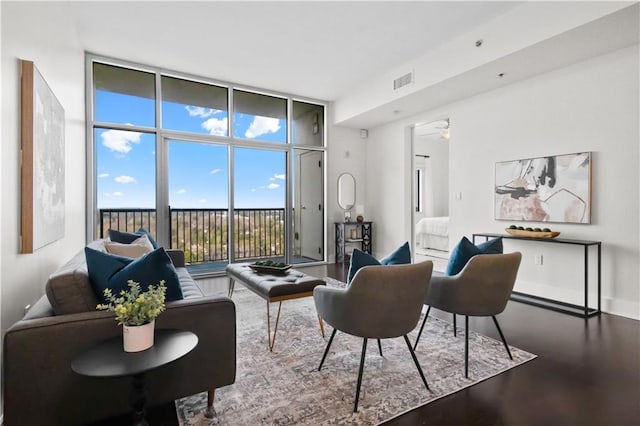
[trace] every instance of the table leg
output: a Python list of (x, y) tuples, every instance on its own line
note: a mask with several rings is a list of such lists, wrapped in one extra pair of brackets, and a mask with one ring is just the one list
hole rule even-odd
[(235, 280), (233, 278), (229, 277), (228, 288), (228, 297), (231, 298), (232, 296), (235, 284)]
[(144, 373), (132, 375), (130, 402), (132, 409), (132, 424), (135, 426), (149, 426), (145, 416), (146, 395), (145, 386), (145, 380)]
[(597, 270), (598, 275), (597, 280), (597, 295), (598, 299), (597, 302), (598, 310), (598, 314), (602, 313), (601, 312), (601, 244), (598, 244), (597, 247), (597, 263), (598, 261)]
[(278, 308), (277, 316), (274, 329), (273, 338), (271, 337), (270, 326), (270, 312), (269, 307), (270, 303), (267, 299), (267, 312), (268, 334), (268, 342), (269, 350), (272, 351), (275, 344), (275, 340), (278, 326), (281, 307), (282, 302), (280, 300)]
[(589, 316), (588, 296), (589, 288), (588, 267), (589, 255), (588, 248), (590, 247), (585, 245), (584, 248), (584, 317), (586, 320)]

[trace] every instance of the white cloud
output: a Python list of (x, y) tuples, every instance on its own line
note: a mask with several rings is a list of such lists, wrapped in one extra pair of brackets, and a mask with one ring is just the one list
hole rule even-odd
[(98, 178), (104, 178), (109, 177), (109, 174), (107, 173), (102, 173), (98, 175)]
[(186, 189), (180, 189), (176, 191), (176, 194), (185, 194), (187, 192)]
[(110, 150), (116, 152), (123, 154), (127, 154), (133, 148), (131, 144), (139, 144), (141, 139), (141, 133), (137, 132), (118, 130), (112, 130), (103, 131), (101, 135), (103, 145)]
[(272, 189), (276, 189), (280, 187), (280, 184), (272, 183), (268, 185), (267, 184), (267, 189), (274, 190)]
[(251, 192), (256, 192), (256, 190), (257, 189), (253, 188), (252, 187)]
[(222, 170), (218, 168), (215, 169), (211, 170), (210, 173), (212, 175), (214, 175), (220, 172)]
[(203, 199), (205, 198), (198, 200), (200, 204), (201, 203), (206, 203), (207, 201), (207, 199)]
[(285, 174), (275, 174), (274, 177), (276, 179), (284, 180), (285, 178)]
[(280, 128), (280, 120), (276, 118), (267, 117), (259, 116), (255, 116), (251, 124), (245, 133), (245, 137), (250, 138), (255, 138), (261, 135), (268, 133), (273, 133), (277, 132)]
[(114, 182), (115, 181), (118, 183), (124, 184), (135, 183), (136, 181), (136, 179), (130, 176), (126, 175), (122, 175), (114, 178)]
[(110, 197), (112, 196), (119, 197), (124, 196), (124, 193), (119, 191), (115, 191), (117, 192), (109, 193), (104, 193), (105, 198), (106, 197)]
[(223, 111), (215, 109), (209, 108), (205, 108), (197, 106), (186, 105), (185, 107), (190, 117), (199, 117), (206, 118), (219, 113), (222, 113)]
[(201, 126), (209, 132), (209, 134), (214, 135), (221, 136), (225, 136), (227, 132), (227, 119), (226, 117), (222, 119), (210, 118), (202, 123)]

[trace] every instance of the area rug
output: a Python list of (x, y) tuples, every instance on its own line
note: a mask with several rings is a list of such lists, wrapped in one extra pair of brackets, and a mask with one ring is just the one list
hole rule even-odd
[[(533, 359), (535, 355), (510, 346), (514, 360), (510, 360), (501, 342), (471, 331), (469, 345), (469, 379), (464, 378), (464, 330), (460, 328), (454, 338), (452, 324), (433, 317), (429, 318), (416, 353), (432, 391), (424, 387), (403, 338), (382, 340), (383, 357), (379, 355), (376, 340), (370, 340), (366, 355), (358, 413), (352, 412), (362, 344), (362, 339), (338, 332), (321, 371), (316, 371), (332, 329), (327, 325), (327, 336), (322, 339), (312, 297), (283, 302), (275, 346), (273, 352), (268, 351), (266, 331), (266, 309), (264, 300), (239, 285), (233, 297), (237, 310), (237, 371), (235, 383), (216, 390), (214, 406), (215, 411), (213, 419), (204, 418), (207, 396), (203, 393), (177, 400), (175, 405), (181, 425), (329, 425), (336, 424), (369, 425), (381, 423), (412, 409), (473, 385)], [(419, 327), (408, 335), (414, 343)], [(328, 285), (342, 285), (337, 281), (328, 279)], [(271, 308), (273, 318), (278, 309)]]

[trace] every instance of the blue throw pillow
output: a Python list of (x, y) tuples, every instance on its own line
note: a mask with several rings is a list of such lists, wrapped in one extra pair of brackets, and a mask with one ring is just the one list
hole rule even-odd
[(349, 284), (359, 269), (365, 266), (372, 265), (388, 265), (407, 264), (411, 263), (411, 255), (409, 243), (405, 242), (403, 245), (384, 258), (380, 261), (371, 255), (364, 252), (358, 249), (354, 249), (351, 259), (347, 280), (348, 285)]
[(146, 234), (154, 249), (158, 249), (158, 244), (147, 230), (141, 227), (139, 230), (133, 233), (126, 232), (110, 229), (108, 230), (109, 238), (112, 241), (125, 244), (131, 244), (135, 240), (141, 236)]
[(166, 301), (182, 300), (183, 296), (177, 273), (166, 251), (161, 247), (137, 259), (133, 259), (94, 250), (85, 246), (85, 253), (90, 281), (93, 289), (100, 303), (108, 303), (104, 298), (104, 290), (109, 287), (115, 295), (122, 290), (128, 290), (128, 281), (132, 280), (140, 284), (142, 291), (146, 291), (149, 285), (157, 285), (164, 279), (166, 288)]
[(408, 242), (405, 242), (403, 245), (381, 260), (379, 261), (383, 265), (411, 264), (411, 252), (410, 247)]
[(356, 248), (351, 255), (350, 266), (347, 279), (347, 284), (350, 284), (357, 271), (361, 268), (365, 266), (372, 265), (382, 265), (375, 257)]
[(479, 254), (499, 254), (503, 253), (502, 238), (497, 238), (477, 245), (475, 245), (464, 236), (459, 243), (454, 248), (451, 253), (447, 267), (444, 274), (449, 276), (456, 275), (461, 271), (472, 257)]

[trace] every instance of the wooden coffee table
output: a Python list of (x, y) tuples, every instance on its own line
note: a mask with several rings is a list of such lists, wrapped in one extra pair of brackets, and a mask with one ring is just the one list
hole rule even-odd
[(173, 362), (190, 353), (198, 345), (198, 337), (190, 331), (171, 330), (155, 329), (154, 345), (149, 349), (139, 352), (130, 353), (123, 350), (122, 336), (114, 337), (101, 342), (91, 347), (74, 358), (71, 365), (72, 371), (84, 376), (102, 378), (113, 378), (127, 376), (131, 376), (132, 395), (131, 399), (132, 417), (132, 424), (138, 426), (148, 425), (145, 415), (146, 398), (145, 385), (145, 373)]
[[(319, 285), (326, 285), (325, 281), (294, 269), (290, 269), (280, 274), (266, 273), (259, 273), (251, 269), (248, 263), (228, 264), (226, 269), (229, 279), (228, 296), (232, 297), (236, 281), (240, 283), (267, 301), (267, 329), (269, 350), (273, 352), (280, 314), (282, 301), (312, 296), (314, 288)], [(279, 302), (278, 309), (274, 330), (273, 338), (270, 329), (270, 302)], [(321, 334), (325, 336), (322, 318), (318, 315)]]

